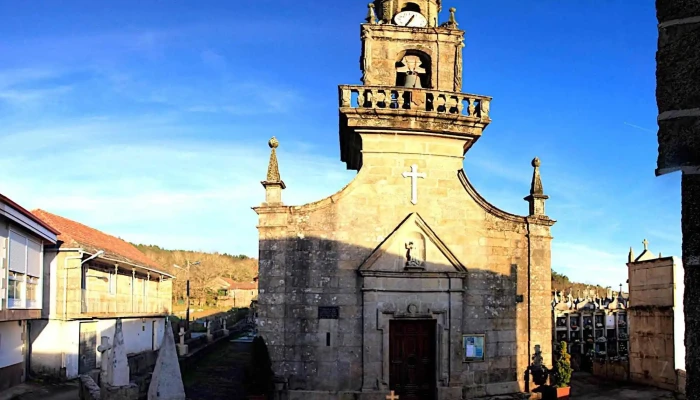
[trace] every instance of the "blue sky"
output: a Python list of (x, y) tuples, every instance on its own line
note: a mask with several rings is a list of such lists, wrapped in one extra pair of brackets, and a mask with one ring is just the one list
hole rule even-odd
[[(35, 3), (0, 0), (0, 162), (3, 175), (0, 191), (29, 208), (41, 207), (130, 240), (169, 247), (257, 255), (256, 214), (249, 208), (262, 202), (269, 136), (280, 139), (280, 169), (288, 188), (284, 194), (287, 205), (319, 200), (343, 187), (355, 175), (339, 161), (337, 106), (337, 84), (359, 84), (359, 25), (366, 14), (366, 1), (130, 1), (108, 2), (80, 1)], [(553, 229), (553, 269), (580, 281), (616, 286), (626, 279), (626, 254), (631, 245), (639, 255), (642, 239), (647, 238), (653, 251), (680, 256), (680, 175), (654, 177), (656, 150), (655, 56), (657, 33), (653, 2), (624, 0), (444, 1), (443, 22), (451, 5), (457, 7), (457, 21), (466, 32), (464, 91), (493, 96), (491, 111), (493, 121), (465, 158), (465, 170), (478, 190), (492, 203), (510, 212), (526, 214), (532, 157), (541, 158), (548, 214), (558, 222)]]

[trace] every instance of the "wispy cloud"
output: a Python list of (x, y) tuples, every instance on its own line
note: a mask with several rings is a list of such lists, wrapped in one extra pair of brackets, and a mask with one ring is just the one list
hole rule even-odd
[[(51, 143), (55, 132), (74, 132), (72, 136), (37, 159), (35, 151), (17, 152), (13, 158), (0, 160), (0, 166), (7, 174), (3, 181), (3, 192), (30, 208), (43, 208), (131, 240), (159, 239), (153, 242), (169, 247), (198, 248), (254, 255), (257, 247), (256, 216), (250, 207), (261, 204), (265, 193), (259, 183), (264, 177), (270, 152), (265, 143), (227, 143), (186, 140), (159, 141), (158, 135), (147, 135), (136, 141), (132, 138), (120, 140), (116, 132), (129, 132), (134, 125), (110, 121), (29, 132), (18, 132), (11, 136), (0, 136), (0, 147), (20, 136)], [(288, 146), (280, 150), (280, 163), (288, 187), (285, 196), (290, 203), (309, 202), (331, 194), (344, 186), (353, 174), (339, 174), (338, 161), (299, 152)], [(157, 121), (145, 126), (152, 131), (168, 129)], [(295, 153), (294, 162), (288, 159), (287, 151)], [(164, 232), (182, 232), (182, 236), (174, 234), (161, 236)]]

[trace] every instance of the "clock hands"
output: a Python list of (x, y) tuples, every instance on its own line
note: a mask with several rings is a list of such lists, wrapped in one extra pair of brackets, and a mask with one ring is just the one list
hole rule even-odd
[(405, 26), (411, 25), (410, 24), (415, 17), (415, 15), (412, 15), (410, 19), (408, 21)]

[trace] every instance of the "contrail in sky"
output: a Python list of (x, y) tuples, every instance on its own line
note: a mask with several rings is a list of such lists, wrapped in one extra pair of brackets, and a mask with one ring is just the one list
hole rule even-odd
[(648, 132), (652, 133), (656, 133), (656, 131), (653, 131), (649, 129), (645, 128), (632, 124), (625, 122), (623, 122), (624, 124), (632, 127), (635, 128)]

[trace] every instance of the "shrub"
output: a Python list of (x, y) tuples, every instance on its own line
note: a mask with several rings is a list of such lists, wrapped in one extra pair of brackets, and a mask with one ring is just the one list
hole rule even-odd
[(555, 351), (555, 358), (551, 376), (553, 386), (558, 387), (565, 387), (569, 386), (573, 370), (571, 366), (571, 357), (567, 350), (567, 344), (563, 340)]

